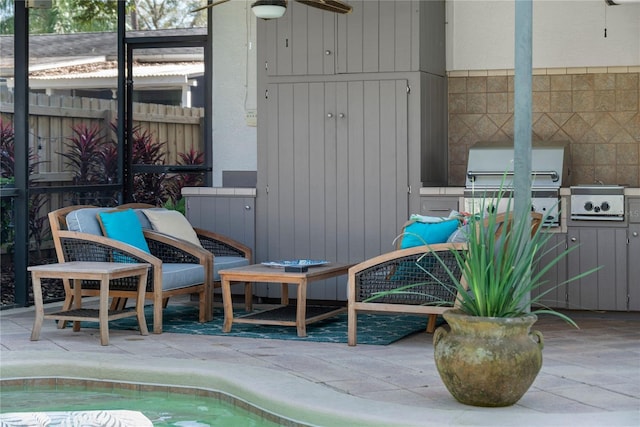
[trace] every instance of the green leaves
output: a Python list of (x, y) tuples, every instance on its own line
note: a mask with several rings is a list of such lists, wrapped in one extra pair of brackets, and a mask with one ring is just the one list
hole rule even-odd
[[(494, 212), (483, 218), (474, 217), (471, 221), (471, 231), (468, 236), (467, 252), (458, 256), (457, 260), (462, 269), (462, 278), (451, 277), (457, 288), (460, 295), (459, 301), (460, 309), (469, 315), (487, 317), (516, 317), (527, 313), (531, 305), (535, 305), (547, 294), (558, 287), (594, 272), (597, 268), (583, 272), (567, 281), (552, 286), (532, 297), (531, 295), (541, 287), (548, 284), (544, 278), (546, 273), (568, 255), (576, 246), (561, 251), (554, 257), (548, 257), (557, 247), (547, 247), (553, 232), (544, 226), (544, 217), (540, 226), (532, 226), (531, 216), (527, 211), (522, 218), (515, 218), (509, 202), (506, 211), (503, 215)], [(574, 322), (565, 315), (544, 307), (534, 312), (557, 315), (575, 326)], [(540, 263), (544, 256), (545, 260), (544, 266)], [(502, 197), (501, 192), (496, 198)]]
[[(431, 252), (437, 259), (441, 267), (446, 270), (448, 277), (447, 283), (424, 269), (426, 275), (435, 280), (453, 293), (458, 292), (457, 307), (468, 315), (482, 317), (518, 317), (529, 312), (531, 305), (542, 307), (533, 313), (555, 315), (576, 326), (570, 318), (543, 305), (540, 301), (549, 293), (559, 287), (597, 271), (600, 267), (584, 271), (564, 282), (550, 285), (545, 278), (547, 273), (578, 246), (560, 250), (560, 244), (549, 245), (554, 231), (544, 226), (545, 218), (525, 210), (521, 218), (514, 217), (509, 199), (506, 212), (500, 214), (494, 212), (483, 218), (477, 216), (471, 218), (467, 235), (467, 251), (451, 250), (462, 273), (456, 275), (437, 252)], [(414, 283), (389, 291), (379, 293), (368, 299), (372, 300), (395, 293), (412, 293), (422, 283)], [(493, 201), (485, 199), (487, 204), (497, 205), (496, 200), (507, 196), (500, 190)], [(482, 212), (487, 212), (483, 205)], [(532, 222), (532, 216), (537, 217)]]

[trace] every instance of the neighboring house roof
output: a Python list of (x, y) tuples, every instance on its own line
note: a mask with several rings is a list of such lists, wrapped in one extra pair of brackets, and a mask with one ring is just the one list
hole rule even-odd
[[(113, 32), (96, 33), (53, 34), (31, 35), (29, 39), (29, 53), (30, 85), (31, 89), (82, 88), (117, 88), (117, 35)], [(202, 48), (163, 48), (159, 53), (157, 49), (139, 49), (135, 51), (134, 78), (135, 88), (154, 87), (176, 87), (193, 84), (191, 79), (204, 74), (204, 68)], [(0, 77), (4, 77), (9, 87), (13, 87), (14, 36), (0, 36)], [(183, 35), (198, 35), (207, 33), (205, 28), (193, 28), (150, 31), (127, 31), (127, 37), (157, 37)]]
[[(77, 89), (96, 88), (102, 88), (113, 89), (117, 88), (117, 79), (118, 73), (117, 62), (113, 61), (92, 63), (81, 66), (63, 67), (30, 73), (29, 84), (32, 89), (52, 89), (73, 88)], [(133, 66), (134, 85), (137, 89), (169, 87), (180, 87), (184, 85), (195, 85), (193, 78), (204, 75), (204, 62), (180, 62), (178, 63), (169, 63), (137, 64)]]

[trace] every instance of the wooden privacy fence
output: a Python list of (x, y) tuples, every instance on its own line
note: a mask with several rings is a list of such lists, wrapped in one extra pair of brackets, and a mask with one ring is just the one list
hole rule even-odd
[[(62, 96), (50, 96), (43, 94), (31, 94), (29, 102), (29, 146), (38, 159), (38, 181), (42, 182), (69, 181), (72, 175), (65, 171), (65, 159), (57, 153), (65, 152), (65, 145), (73, 134), (72, 128), (82, 123), (91, 128), (98, 125), (104, 138), (116, 139), (110, 124), (116, 124), (117, 114), (117, 100)], [(133, 103), (133, 125), (149, 132), (154, 140), (165, 144), (165, 164), (178, 164), (179, 153), (186, 153), (193, 149), (200, 152), (204, 152), (203, 128), (204, 109), (155, 104)], [(0, 116), (3, 123), (13, 122), (14, 105), (13, 95), (4, 93), (0, 98)]]

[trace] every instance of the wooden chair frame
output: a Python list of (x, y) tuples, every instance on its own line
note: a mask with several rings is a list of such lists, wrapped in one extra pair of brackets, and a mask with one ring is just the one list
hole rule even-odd
[[(466, 243), (445, 243), (426, 246), (420, 246), (397, 250), (369, 259), (350, 268), (348, 275), (348, 344), (353, 347), (357, 342), (357, 312), (399, 313), (420, 314), (427, 314), (429, 318), (427, 326), (427, 332), (432, 333), (435, 329), (437, 316), (454, 307), (459, 295), (451, 296), (450, 305), (424, 305), (430, 302), (426, 297), (423, 301), (418, 297), (410, 303), (403, 304), (399, 303), (369, 302), (359, 301), (357, 295), (358, 277), (361, 272), (374, 270), (378, 268), (386, 268), (388, 272), (391, 264), (391, 273), (384, 273), (388, 276), (394, 274), (408, 258), (415, 257), (431, 252), (437, 252), (448, 253), (456, 250), (461, 251), (466, 249)], [(393, 282), (388, 279), (389, 290), (393, 289)], [(455, 284), (451, 283), (448, 292), (455, 288)], [(407, 284), (398, 281), (397, 286)], [(429, 278), (428, 274), (424, 273), (424, 279)]]
[[(57, 256), (60, 263), (79, 260), (72, 257), (66, 247), (73, 244), (81, 244), (88, 248), (93, 247), (111, 253), (115, 252), (141, 263), (147, 263), (151, 265), (145, 298), (153, 301), (154, 321), (153, 333), (162, 333), (162, 311), (171, 296), (189, 294), (199, 294), (199, 322), (207, 322), (212, 320), (212, 271), (213, 255), (209, 252), (190, 243), (150, 230), (142, 231), (153, 254), (147, 253), (136, 248), (113, 239), (88, 233), (73, 232), (67, 230), (66, 217), (68, 213), (81, 208), (95, 208), (95, 206), (83, 205), (76, 205), (63, 208), (50, 212), (49, 217), (50, 225)], [(204, 266), (205, 278), (203, 283), (176, 289), (162, 290), (162, 262), (179, 262), (168, 258), (162, 259), (154, 255), (154, 248), (162, 248), (162, 254), (170, 253), (177, 259), (189, 259), (196, 263)], [(119, 289), (117, 285), (110, 288), (110, 296), (114, 298), (136, 298), (136, 292), (128, 289)], [(63, 281), (66, 293), (63, 309), (69, 310), (73, 302), (73, 292), (70, 281)], [(83, 289), (82, 296), (99, 296), (99, 289)], [(58, 326), (64, 327), (64, 322)]]

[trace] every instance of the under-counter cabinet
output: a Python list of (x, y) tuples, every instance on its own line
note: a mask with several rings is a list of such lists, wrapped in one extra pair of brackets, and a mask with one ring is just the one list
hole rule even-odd
[[(567, 258), (563, 257), (545, 272), (542, 278), (543, 285), (532, 292), (532, 297), (539, 297), (538, 302), (545, 307), (558, 308), (567, 308), (568, 290), (567, 286), (572, 285), (563, 284), (567, 279)], [(567, 237), (567, 233), (552, 233), (544, 249), (544, 254), (538, 268), (543, 268), (560, 255), (567, 247), (566, 241)]]
[(628, 249), (628, 295), (629, 299), (628, 308), (631, 311), (640, 311), (640, 223), (629, 224), (628, 236), (629, 240)]
[(599, 270), (582, 278), (570, 283), (567, 287), (567, 307), (571, 309), (626, 311), (628, 306), (628, 245), (627, 241), (628, 227), (583, 227), (568, 227), (567, 239), (569, 247), (579, 246), (568, 254), (568, 277), (570, 278), (590, 269), (600, 266)]
[(211, 195), (207, 193), (208, 189), (204, 189), (202, 193), (197, 189), (191, 191), (187, 189), (182, 192), (186, 200), (186, 216), (193, 226), (224, 235), (245, 244), (255, 252), (255, 197), (249, 195), (241, 196)]
[(628, 294), (629, 300), (628, 309), (631, 311), (640, 311), (640, 198), (636, 197), (629, 197), (627, 200), (627, 216), (629, 224), (628, 233)]

